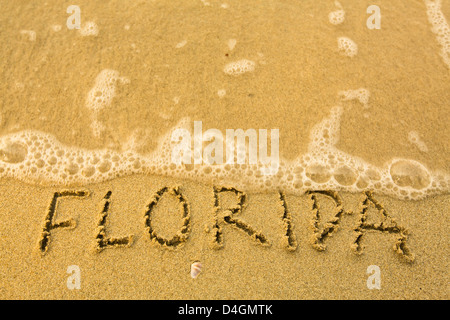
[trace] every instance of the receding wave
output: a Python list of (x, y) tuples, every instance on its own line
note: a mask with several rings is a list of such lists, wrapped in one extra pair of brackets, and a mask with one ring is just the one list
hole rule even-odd
[(370, 190), (402, 199), (419, 199), (424, 197), (449, 191), (450, 176), (443, 172), (432, 172), (419, 162), (412, 159), (394, 158), (381, 167), (374, 166), (359, 158), (346, 153), (336, 148), (340, 133), (340, 120), (343, 108), (338, 106), (331, 109), (330, 115), (314, 126), (310, 134), (308, 152), (293, 160), (281, 159), (277, 173), (272, 175), (266, 175), (262, 173), (264, 165), (247, 163), (243, 164), (174, 164), (171, 157), (176, 141), (172, 141), (172, 132), (181, 128), (192, 130), (189, 118), (181, 119), (177, 125), (160, 138), (158, 147), (151, 154), (142, 154), (132, 149), (121, 152), (105, 149), (91, 150), (65, 145), (59, 141), (52, 135), (39, 131), (27, 130), (9, 134), (0, 138), (0, 177), (12, 177), (30, 183), (45, 185), (70, 185), (95, 183), (133, 174), (152, 174), (191, 179), (213, 183), (225, 183), (255, 191), (282, 190), (289, 193), (300, 194), (311, 189), (330, 189), (354, 192)]

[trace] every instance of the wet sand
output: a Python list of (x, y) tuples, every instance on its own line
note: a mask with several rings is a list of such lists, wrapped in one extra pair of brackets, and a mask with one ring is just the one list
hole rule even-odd
[[(396, 222), (410, 232), (406, 244), (415, 256), (414, 262), (410, 263), (392, 249), (399, 235), (387, 232), (367, 231), (363, 237), (364, 252), (359, 256), (351, 249), (356, 237), (353, 230), (358, 224), (361, 198), (360, 194), (340, 194), (346, 212), (333, 236), (324, 240), (326, 251), (318, 251), (311, 245), (313, 213), (309, 196), (285, 196), (297, 244), (296, 251), (289, 251), (282, 240), (286, 232), (282, 217), (284, 212), (277, 194), (248, 194), (244, 210), (235, 216), (266, 236), (270, 245), (263, 246), (242, 230), (222, 222), (223, 246), (219, 249), (213, 246), (214, 236), (212, 232), (215, 220), (213, 187), (183, 180), (180, 189), (190, 205), (190, 230), (187, 241), (175, 248), (150, 241), (149, 233), (145, 230), (144, 219), (146, 207), (157, 190), (166, 186), (174, 186), (181, 182), (172, 179), (142, 176), (135, 176), (75, 189), (90, 191), (90, 196), (84, 199), (66, 198), (60, 200), (54, 219), (56, 223), (72, 218), (77, 222), (73, 230), (59, 228), (51, 230), (48, 250), (43, 256), (38, 245), (51, 200), (57, 188), (38, 188), (11, 181), (1, 182), (1, 241), (0, 290), (2, 298), (59, 299), (323, 299), (448, 299), (447, 253), (448, 249), (447, 218), (448, 196), (441, 196), (416, 202), (394, 200), (388, 197), (374, 196)], [(153, 226), (159, 235), (168, 239), (180, 229), (182, 222), (179, 205), (173, 196), (166, 195), (153, 212)], [(103, 198), (108, 191), (112, 191), (110, 208), (106, 223), (106, 236), (119, 238), (133, 235), (133, 241), (130, 247), (109, 247), (100, 252), (96, 251), (97, 224), (104, 203)], [(368, 290), (366, 269), (372, 264), (381, 268), (381, 290)], [(81, 273), (81, 290), (69, 290), (66, 285), (69, 275), (65, 272), (70, 264), (79, 266)], [(318, 196), (322, 212), (320, 227), (332, 217), (333, 202), (325, 196)], [(235, 205), (236, 199), (233, 193), (223, 193), (220, 197), (223, 210)], [(203, 263), (202, 271), (196, 279), (190, 277), (190, 267), (195, 260)], [(371, 206), (368, 219), (376, 223), (381, 221), (381, 214)]]

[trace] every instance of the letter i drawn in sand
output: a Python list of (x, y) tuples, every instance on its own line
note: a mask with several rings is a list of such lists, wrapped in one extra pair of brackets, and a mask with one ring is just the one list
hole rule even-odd
[[(310, 197), (312, 207), (311, 208), (313, 214), (313, 218), (311, 222), (311, 226), (313, 231), (313, 234), (311, 238), (311, 243), (314, 248), (319, 251), (324, 251), (326, 248), (325, 242), (324, 244), (325, 239), (333, 235), (337, 231), (342, 216), (345, 212), (343, 208), (343, 202), (337, 192), (325, 190), (323, 191), (308, 191), (307, 193)], [(333, 213), (333, 218), (328, 221), (323, 223), (323, 227), (320, 229), (320, 221), (322, 220), (320, 207), (317, 195), (319, 194), (325, 196), (333, 201), (335, 207)]]
[(292, 221), (292, 217), (288, 209), (286, 199), (286, 195), (283, 191), (279, 191), (279, 196), (281, 205), (283, 209), (283, 213), (282, 218), (283, 226), (285, 233), (282, 238), (282, 247), (286, 248), (289, 251), (294, 251), (297, 249), (298, 245), (295, 233), (294, 232), (294, 226)]

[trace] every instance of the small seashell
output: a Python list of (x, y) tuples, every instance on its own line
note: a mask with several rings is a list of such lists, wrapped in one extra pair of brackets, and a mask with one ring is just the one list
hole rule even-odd
[(196, 278), (197, 278), (201, 271), (202, 265), (199, 261), (192, 263), (191, 268), (191, 277), (195, 279)]

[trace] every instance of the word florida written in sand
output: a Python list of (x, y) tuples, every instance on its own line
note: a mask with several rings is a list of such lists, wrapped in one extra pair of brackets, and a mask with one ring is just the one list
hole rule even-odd
[[(180, 247), (187, 241), (191, 232), (191, 213), (189, 204), (180, 187), (169, 187), (165, 186), (156, 192), (143, 211), (144, 229), (152, 243), (162, 248), (173, 249)], [(237, 217), (244, 209), (247, 203), (247, 194), (233, 187), (221, 186), (213, 186), (213, 207), (211, 211), (211, 226), (205, 229), (211, 238), (211, 249), (221, 249), (225, 243), (223, 231), (224, 227), (230, 226), (239, 230), (253, 241), (259, 245), (269, 247), (271, 243), (267, 236), (245, 221)], [(387, 212), (383, 205), (378, 202), (370, 191), (364, 191), (359, 203), (357, 223), (353, 226), (353, 240), (350, 247), (357, 254), (363, 254), (363, 247), (362, 242), (367, 232), (376, 232), (392, 234), (396, 237), (393, 246), (395, 252), (406, 261), (410, 262), (414, 261), (414, 255), (406, 245), (408, 231), (398, 224)], [(353, 212), (344, 210), (343, 202), (338, 192), (326, 190), (309, 191), (305, 193), (310, 203), (311, 225), (311, 246), (318, 251), (325, 251), (327, 239), (337, 231), (340, 223), (344, 216), (353, 214)], [(60, 228), (75, 228), (76, 224), (74, 220), (55, 221), (58, 203), (66, 197), (87, 198), (90, 193), (86, 190), (63, 190), (54, 193), (47, 211), (38, 243), (38, 250), (44, 255), (48, 252), (52, 230)], [(158, 232), (158, 228), (152, 223), (153, 213), (163, 196), (175, 197), (180, 215), (180, 229), (170, 238), (165, 237)], [(116, 237), (107, 236), (106, 224), (113, 191), (107, 191), (103, 199), (102, 207), (96, 227), (96, 236), (92, 238), (97, 253), (107, 248), (124, 247), (132, 246), (134, 236)], [(293, 219), (288, 207), (285, 193), (280, 191), (278, 195), (281, 215), (279, 217), (282, 226), (280, 238), (282, 246), (289, 251), (295, 251), (298, 246)], [(235, 204), (222, 208), (221, 194), (230, 193), (236, 200)], [(323, 217), (325, 213), (320, 207), (320, 202), (326, 200), (332, 203), (332, 212), (326, 213), (333, 218), (327, 220)], [(374, 208), (379, 215), (378, 222), (368, 222), (374, 220), (369, 215), (369, 208)]]

